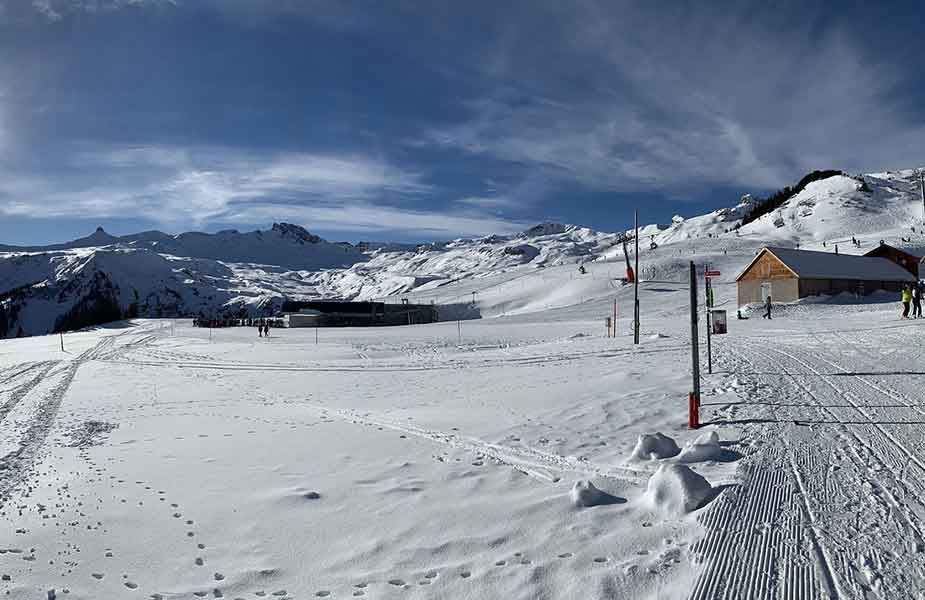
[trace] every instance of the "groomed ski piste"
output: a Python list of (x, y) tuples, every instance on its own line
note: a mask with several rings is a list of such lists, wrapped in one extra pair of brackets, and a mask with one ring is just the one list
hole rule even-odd
[[(735, 319), (735, 276), (774, 230), (705, 238), (676, 238), (641, 256), (641, 344), (633, 345), (630, 321), (633, 288), (619, 283), (623, 253), (587, 264), (582, 276), (573, 263), (495, 273), (409, 294), (412, 300), (470, 298), (484, 318), (404, 327), (319, 329), (278, 329), (261, 339), (254, 328), (201, 329), (188, 320), (137, 319), (63, 335), (23, 338), (0, 341), (0, 591), (8, 598), (516, 598), (884, 598), (925, 597), (925, 420), (922, 321), (901, 319), (894, 294), (824, 298), (777, 306), (771, 321), (746, 308), (747, 321)], [(715, 281), (717, 306), (729, 310), (729, 334), (713, 337), (713, 374), (703, 361), (701, 429), (687, 429), (691, 347), (686, 269), (690, 260), (723, 272)], [(910, 235), (906, 229), (876, 230), (873, 218), (862, 243)], [(617, 301), (617, 338), (606, 337), (604, 321)]]

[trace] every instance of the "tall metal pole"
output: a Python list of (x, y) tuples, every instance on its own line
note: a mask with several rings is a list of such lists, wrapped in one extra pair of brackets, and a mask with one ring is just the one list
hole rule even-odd
[(693, 380), (692, 391), (689, 395), (689, 428), (699, 428), (700, 383), (699, 352), (698, 317), (697, 309), (698, 305), (696, 268), (693, 261), (690, 261), (690, 306), (691, 328), (692, 366), (692, 376)]
[(640, 310), (638, 289), (639, 281), (639, 260), (638, 227), (638, 210), (634, 212), (634, 222), (635, 258), (634, 281), (634, 344), (639, 344), (640, 328), (639, 317), (640, 319)]
[(920, 191), (923, 204), (923, 210), (925, 210), (925, 169), (919, 170), (920, 180)]

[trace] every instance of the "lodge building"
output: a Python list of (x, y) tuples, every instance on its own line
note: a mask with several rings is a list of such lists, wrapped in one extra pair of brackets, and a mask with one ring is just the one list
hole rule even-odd
[(775, 247), (763, 247), (736, 277), (738, 305), (764, 302), (769, 295), (773, 302), (792, 302), (804, 297), (845, 293), (865, 295), (878, 290), (899, 292), (904, 284), (916, 282), (919, 258), (881, 243), (879, 248), (863, 256)]

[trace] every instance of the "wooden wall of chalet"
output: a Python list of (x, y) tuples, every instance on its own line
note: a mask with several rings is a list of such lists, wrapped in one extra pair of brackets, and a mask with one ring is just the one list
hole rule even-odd
[(770, 283), (772, 302), (793, 302), (799, 298), (799, 280), (782, 262), (769, 252), (764, 252), (737, 281), (737, 300), (739, 306), (752, 303), (762, 303), (767, 299), (763, 297), (762, 283)]
[(783, 263), (769, 252), (764, 252), (762, 256), (739, 278), (739, 281), (749, 281), (758, 280), (767, 281), (779, 279), (789, 279), (796, 278), (792, 271), (786, 268)]

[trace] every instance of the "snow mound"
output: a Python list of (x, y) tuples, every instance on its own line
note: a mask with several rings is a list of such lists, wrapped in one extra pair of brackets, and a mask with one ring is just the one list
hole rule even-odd
[(656, 460), (675, 456), (681, 451), (673, 439), (658, 432), (650, 434), (643, 434), (639, 436), (636, 444), (631, 454), (631, 458), (637, 460)]
[(590, 481), (580, 480), (574, 484), (570, 492), (570, 497), (573, 504), (577, 507), (589, 507), (613, 504), (624, 502), (624, 500), (600, 490), (593, 485)]
[(656, 333), (648, 337), (651, 340), (655, 340), (668, 338), (670, 336), (660, 333)]
[(655, 509), (666, 514), (678, 516), (694, 511), (706, 504), (713, 496), (713, 488), (708, 481), (685, 465), (673, 464), (662, 464), (654, 474), (649, 479), (645, 496), (647, 502)]
[(717, 460), (721, 457), (723, 451), (719, 443), (719, 436), (714, 430), (701, 435), (692, 442), (686, 445), (678, 457), (678, 461), (684, 463), (702, 462), (706, 461)]

